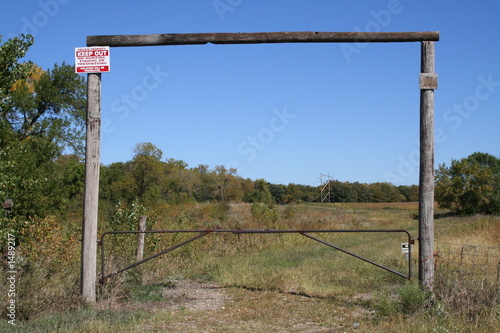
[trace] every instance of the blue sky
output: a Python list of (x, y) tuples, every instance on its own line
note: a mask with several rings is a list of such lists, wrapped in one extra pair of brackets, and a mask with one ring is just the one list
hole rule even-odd
[[(102, 134), (101, 161), (105, 164), (132, 159), (134, 146), (140, 142), (152, 142), (163, 151), (164, 157), (185, 160), (191, 168), (201, 164), (236, 167), (240, 176), (253, 179), (263, 178), (273, 183), (319, 185), (319, 175), (326, 174), (340, 181), (371, 183), (388, 181), (398, 185), (418, 184), (419, 99), (420, 43), (392, 43), (388, 44), (285, 44), (166, 46), (111, 49), (111, 73), (102, 73)], [(500, 46), (499, 1), (446, 1), (400, 0), (364, 1), (220, 0), (150, 1), (41, 0), (37, 1), (2, 1), (0, 13), (0, 33), (5, 39), (24, 32), (34, 34), (35, 42), (26, 57), (46, 69), (63, 62), (74, 64), (74, 48), (86, 46), (87, 35), (220, 32), (320, 31), (440, 31), (440, 41), (436, 43), (436, 71), (439, 76), (435, 114), (436, 141), (435, 158), (436, 166), (478, 151), (500, 156)]]

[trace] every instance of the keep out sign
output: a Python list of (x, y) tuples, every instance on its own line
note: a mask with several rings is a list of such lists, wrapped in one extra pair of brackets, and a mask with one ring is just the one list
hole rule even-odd
[(85, 47), (75, 48), (75, 73), (91, 73), (110, 72), (110, 51), (108, 46), (104, 46), (102, 47)]

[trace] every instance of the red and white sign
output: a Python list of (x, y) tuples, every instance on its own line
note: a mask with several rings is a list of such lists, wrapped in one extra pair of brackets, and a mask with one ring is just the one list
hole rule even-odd
[(75, 48), (75, 73), (89, 73), (110, 72), (110, 48), (107, 46), (103, 47), (85, 47)]

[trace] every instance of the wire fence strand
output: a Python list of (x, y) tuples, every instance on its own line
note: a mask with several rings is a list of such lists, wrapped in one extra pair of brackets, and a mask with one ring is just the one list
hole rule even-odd
[(496, 284), (497, 291), (500, 283), (500, 247), (494, 247), (474, 245), (436, 242), (436, 269), (439, 273), (450, 274), (458, 274), (464, 278), (468, 278), (477, 280), (479, 279), (491, 284)]

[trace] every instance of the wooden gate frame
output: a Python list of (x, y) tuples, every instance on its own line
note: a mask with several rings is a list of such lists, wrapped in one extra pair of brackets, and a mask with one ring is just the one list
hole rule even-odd
[[(434, 280), (434, 116), (434, 89), (437, 89), (437, 75), (435, 71), (435, 41), (439, 41), (439, 32), (434, 31), (420, 32), (305, 32), (296, 32), (225, 33), (201, 33), (87, 36), (87, 46), (131, 47), (142, 46), (216, 44), (302, 43), (332, 43), (421, 42), (420, 101), (420, 154), (419, 177), (419, 279), (422, 289), (433, 292)], [(88, 73), (87, 78), (86, 156), (85, 169), (84, 207), (82, 236), (81, 279), (81, 294), (85, 302), (92, 303), (96, 301), (98, 204), (100, 155), (101, 97), (101, 73)]]

